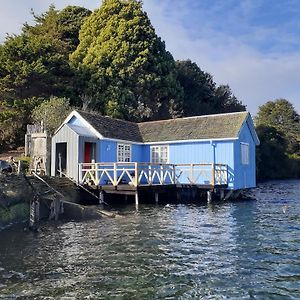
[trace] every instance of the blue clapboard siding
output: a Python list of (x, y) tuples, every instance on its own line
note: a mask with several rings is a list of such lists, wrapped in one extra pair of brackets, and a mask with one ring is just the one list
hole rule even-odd
[[(207, 141), (203, 142), (179, 143), (169, 145), (169, 162), (172, 164), (203, 164), (210, 163), (227, 164), (230, 176), (229, 177), (229, 188), (233, 188), (233, 184), (234, 178), (233, 174), (234, 172), (234, 158), (233, 154), (234, 142), (232, 141)], [(181, 183), (189, 183), (187, 176), (181, 176), (180, 179)], [(203, 183), (208, 183), (206, 178), (201, 178), (200, 176), (199, 180)], [(205, 169), (210, 170), (210, 166)]]
[[(255, 187), (256, 185), (256, 179), (255, 148), (255, 144), (249, 128), (247, 121), (243, 126), (240, 133), (239, 138), (235, 143), (234, 151), (234, 155), (235, 161), (234, 159), (235, 172), (234, 189), (241, 189)], [(249, 143), (249, 165), (243, 165), (241, 159), (241, 143)]]

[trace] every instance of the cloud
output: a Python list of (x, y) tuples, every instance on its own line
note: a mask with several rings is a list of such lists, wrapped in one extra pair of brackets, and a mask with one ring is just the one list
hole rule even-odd
[[(198, 15), (198, 21), (202, 28), (198, 34), (191, 34), (191, 24), (178, 16), (193, 14), (182, 10), (181, 5), (177, 6), (172, 2), (167, 1), (162, 4), (155, 0), (150, 2), (145, 2), (144, 7), (148, 13), (157, 32), (166, 42), (167, 49), (173, 54), (174, 58), (179, 60), (190, 59), (198, 64), (200, 68), (212, 74), (217, 84), (229, 84), (235, 94), (248, 108), (252, 114), (256, 114), (259, 106), (270, 100), (278, 98), (285, 98), (294, 104), (296, 109), (300, 114), (300, 78), (299, 74), (300, 60), (300, 53), (286, 51), (276, 44), (276, 39), (267, 50), (255, 42), (266, 39), (270, 35), (275, 35), (274, 28), (259, 26), (247, 26), (243, 24), (241, 14), (233, 11), (225, 21), (245, 28), (239, 32), (231, 32), (214, 24), (218, 21), (212, 19), (213, 14), (210, 10), (205, 17), (202, 11)], [(243, 1), (243, 18), (250, 18), (253, 10), (257, 9), (258, 1), (253, 6), (253, 1)], [(226, 4), (217, 1), (218, 5), (213, 7), (214, 11), (221, 11)], [(233, 4), (234, 1), (226, 1), (227, 4)], [(202, 18), (208, 18), (207, 22)], [(195, 24), (194, 27), (200, 26)]]

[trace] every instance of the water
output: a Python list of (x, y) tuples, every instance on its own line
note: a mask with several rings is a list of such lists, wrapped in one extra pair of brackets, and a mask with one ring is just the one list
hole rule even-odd
[(249, 201), (208, 205), (193, 205), (141, 206), (137, 213), (132, 206), (124, 207), (125, 216), (121, 218), (78, 222), (69, 222), (45, 226), (40, 233), (24, 233), (20, 227), (0, 232), (0, 299), (300, 299), (300, 181), (283, 181), (263, 184), (254, 193), (256, 201)]

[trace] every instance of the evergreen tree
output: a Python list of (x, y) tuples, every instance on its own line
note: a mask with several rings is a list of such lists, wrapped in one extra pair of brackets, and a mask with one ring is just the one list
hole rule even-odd
[(117, 0), (104, 0), (102, 6), (93, 12), (83, 25), (79, 36), (80, 42), (78, 47), (72, 55), (71, 60), (80, 73), (82, 80), (87, 83), (82, 86), (84, 97), (90, 99), (94, 107), (101, 112), (109, 115), (137, 121), (149, 119), (158, 119), (176, 116), (180, 112), (178, 107), (182, 93), (182, 89), (176, 78), (175, 62), (171, 54), (165, 49), (165, 45), (157, 35), (147, 15), (142, 9), (141, 1), (129, 0), (125, 1)]
[(283, 137), (287, 140), (287, 154), (293, 154), (300, 155), (300, 117), (291, 103), (285, 99), (278, 99), (274, 101), (269, 101), (265, 104), (259, 107), (259, 111), (256, 120), (256, 126), (262, 125), (266, 126), (273, 127), (280, 132)]
[(240, 111), (244, 111), (246, 108), (233, 94), (229, 86), (227, 85), (223, 85), (217, 86), (210, 74), (201, 70), (196, 63), (187, 60), (185, 61), (177, 61), (176, 64), (178, 76), (178, 80), (183, 88), (184, 90), (184, 94), (182, 106), (184, 116), (191, 116), (207, 114), (233, 112)]
[(178, 80), (183, 88), (184, 94), (182, 106), (184, 116), (194, 116), (214, 113), (214, 100), (215, 102), (214, 94), (216, 85), (213, 80), (213, 78), (210, 74), (203, 71), (199, 68), (197, 64), (190, 61), (189, 59), (185, 61), (177, 61), (176, 65), (178, 76)]

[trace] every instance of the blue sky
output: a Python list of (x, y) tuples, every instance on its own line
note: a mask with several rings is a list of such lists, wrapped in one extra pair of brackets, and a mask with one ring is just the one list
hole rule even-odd
[[(175, 59), (190, 59), (198, 64), (200, 68), (212, 74), (217, 84), (229, 84), (235, 94), (247, 107), (252, 114), (256, 114), (258, 107), (267, 101), (279, 98), (285, 98), (294, 104), (296, 109), (300, 114), (300, 0), (152, 0), (144, 0), (144, 8), (147, 12), (157, 32), (166, 43), (166, 47), (173, 55)], [(0, 18), (0, 42), (4, 41), (6, 33), (18, 33), (23, 23), (32, 20), (30, 13), (31, 7), (37, 13), (45, 11), (52, 2), (58, 8), (62, 8), (68, 5), (81, 5), (93, 10), (101, 5), (99, 0), (60, 0), (25, 0), (0, 0), (1, 5)]]

